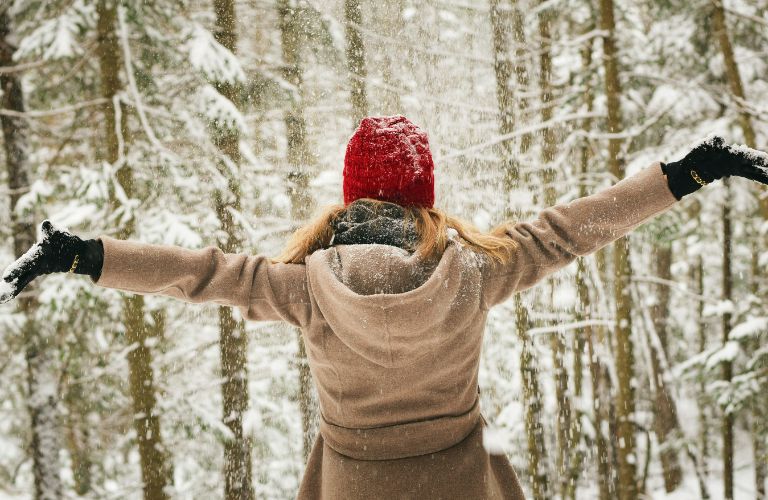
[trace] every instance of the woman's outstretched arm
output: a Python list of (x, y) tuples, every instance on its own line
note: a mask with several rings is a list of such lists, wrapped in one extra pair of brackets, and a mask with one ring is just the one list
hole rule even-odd
[(505, 233), (518, 244), (508, 263), (501, 265), (497, 264), (487, 267), (484, 282), (484, 303), (489, 307), (504, 301), (514, 293), (530, 288), (545, 277), (569, 264), (579, 256), (589, 255), (626, 234), (649, 219), (671, 207), (677, 200), (671, 191), (658, 162), (598, 193), (546, 208), (533, 221), (511, 224)]
[(683, 197), (696, 191), (710, 182), (729, 176), (739, 176), (768, 185), (768, 154), (742, 146), (726, 144), (722, 137), (712, 136), (700, 142), (681, 160), (669, 163), (656, 163), (598, 193), (544, 209), (535, 221), (511, 224), (505, 233), (517, 243), (517, 249), (506, 264), (489, 266), (485, 269), (483, 297), (486, 308), (499, 303), (514, 293), (529, 288), (548, 275), (570, 263), (577, 257), (592, 253), (631, 231), (649, 219), (665, 211)]
[(0, 303), (19, 294), (28, 283), (38, 276), (55, 272), (72, 272), (89, 275), (97, 285), (140, 294), (155, 294), (168, 296), (192, 303), (210, 302), (239, 308), (246, 319), (257, 320), (283, 320), (298, 326), (308, 324), (310, 309), (304, 265), (275, 263), (260, 255), (227, 254), (215, 247), (191, 250), (175, 246), (147, 244), (103, 236), (96, 240), (83, 240), (44, 221), (42, 228), (43, 238), (6, 270), (3, 276), (3, 288), (0, 292)]
[(142, 294), (160, 294), (193, 303), (211, 302), (240, 308), (245, 318), (255, 320), (283, 320), (299, 326), (309, 321), (310, 303), (307, 291), (305, 267), (299, 264), (274, 263), (268, 258), (260, 255), (230, 254), (212, 246), (196, 250), (192, 250), (175, 246), (148, 244), (102, 236), (101, 240), (104, 250), (104, 259), (100, 277), (95, 281), (96, 285)]

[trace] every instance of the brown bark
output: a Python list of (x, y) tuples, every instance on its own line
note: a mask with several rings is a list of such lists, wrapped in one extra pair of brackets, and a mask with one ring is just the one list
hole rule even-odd
[(528, 473), (531, 484), (532, 499), (537, 500), (550, 499), (549, 482), (547, 471), (545, 438), (542, 422), (543, 402), (538, 380), (538, 373), (531, 340), (527, 335), (530, 325), (527, 310), (521, 301), (520, 294), (514, 295), (516, 318), (516, 330), (521, 343), (520, 367), (523, 385), (523, 396), (525, 404), (525, 424), (527, 440), (528, 458)]
[(344, 0), (344, 10), (347, 62), (350, 74), (350, 81), (353, 123), (356, 128), (361, 119), (368, 115), (369, 106), (366, 91), (366, 79), (367, 75), (366, 64), (366, 54), (364, 42), (359, 27), (362, 26), (363, 18), (360, 0)]
[[(705, 402), (708, 398), (706, 387), (706, 382), (704, 377), (700, 377), (699, 386), (700, 395), (699, 400), (699, 442), (700, 454), (702, 462), (702, 469), (704, 474), (708, 474), (708, 463), (710, 450), (709, 439), (709, 432), (710, 426), (707, 407)], [(702, 301), (698, 301), (696, 323), (698, 342), (698, 351), (703, 353), (707, 346), (706, 331), (700, 319), (703, 315), (704, 309)], [(704, 272), (703, 260), (700, 254), (696, 260), (695, 270), (696, 282), (696, 293), (701, 296), (704, 294), (703, 278)]]
[[(766, 481), (768, 477), (768, 444), (766, 440), (768, 436), (768, 409), (768, 395), (763, 391), (755, 395), (755, 401), (751, 406), (751, 414), (749, 418), (755, 468), (755, 488), (757, 500), (766, 500)], [(759, 263), (759, 247), (756, 241), (752, 241), (750, 291), (753, 297), (760, 297), (760, 280), (762, 272)], [(760, 348), (759, 340), (751, 342), (750, 349), (754, 352)], [(755, 369), (762, 369), (768, 371), (768, 362), (763, 360)]]
[[(67, 410), (66, 435), (66, 443), (70, 458), (72, 475), (74, 482), (74, 489), (77, 494), (83, 496), (90, 492), (92, 487), (92, 471), (94, 463), (90, 424), (85, 417), (91, 410), (88, 395), (83, 384), (79, 383), (66, 384), (66, 391), (63, 397)], [(78, 345), (69, 348), (75, 351), (67, 363), (66, 376), (68, 380), (82, 378), (86, 372), (81, 365), (80, 360), (84, 360), (88, 353), (87, 348), (78, 341)], [(58, 335), (64, 335), (65, 328), (60, 327), (56, 330)], [(90, 341), (89, 337), (86, 341)]]
[[(632, 335), (632, 302), (630, 292), (630, 280), (631, 274), (629, 241), (627, 237), (622, 237), (614, 243), (614, 292), (616, 304), (615, 309), (615, 342), (618, 384), (617, 411), (618, 468), (619, 474), (618, 496), (620, 500), (635, 499), (638, 495), (635, 437), (635, 390), (633, 383), (635, 371), (634, 351)], [(609, 133), (616, 134), (622, 131), (622, 118), (620, 102), (621, 94), (615, 38), (615, 25), (613, 0), (600, 0), (600, 27), (606, 34), (603, 38), (603, 61), (604, 65), (607, 113), (607, 128)], [(618, 137), (611, 137), (608, 141), (608, 162), (610, 171), (616, 179), (624, 179), (624, 168), (620, 157), (622, 140)]]
[[(526, 63), (529, 52), (526, 43), (523, 21), (523, 17), (517, 2), (512, 2), (512, 14), (511, 18), (513, 39), (515, 43), (514, 71), (518, 88), (521, 93), (527, 92), (529, 84), (529, 80), (528, 67)], [(526, 116), (526, 111), (528, 106), (528, 102), (526, 98), (522, 96), (518, 96), (516, 100), (516, 106), (518, 110), (518, 122)], [(520, 149), (521, 153), (527, 152), (532, 142), (532, 134), (528, 133), (521, 136)]]
[[(243, 431), (243, 417), (249, 406), (247, 363), (248, 343), (242, 320), (236, 320), (230, 307), (221, 306), (218, 310), (219, 322), (220, 363), (222, 378), (223, 422), (229, 429), (232, 435), (224, 443), (224, 496), (228, 500), (253, 498), (251, 440)], [(222, 156), (219, 162), (219, 171), (227, 180), (227, 191), (217, 190), (214, 195), (215, 210), (222, 230), (218, 245), (226, 253), (241, 251), (242, 243), (231, 211), (240, 211), (240, 190), (238, 176), (232, 173), (232, 168), (237, 169), (241, 162), (239, 146), (240, 138), (239, 130), (234, 127), (219, 127), (214, 132), (214, 141)], [(215, 15), (215, 39), (233, 54), (237, 52), (237, 23), (234, 0), (214, 0), (213, 4)], [(214, 82), (218, 92), (237, 106), (239, 89), (237, 82)]]
[[(24, 341), (27, 370), (27, 405), (31, 426), (31, 441), (28, 452), (31, 456), (36, 500), (54, 500), (62, 497), (59, 459), (61, 420), (57, 406), (59, 399), (54, 349), (55, 345), (35, 320), (38, 305), (32, 284), (18, 300), (18, 308), (25, 318), (21, 331)], [(9, 208), (13, 238), (13, 255), (20, 256), (36, 241), (35, 226), (31, 214), (20, 214), (15, 209), (20, 198), (29, 186), (30, 168), (27, 152), (28, 144), (28, 125), (25, 118), (2, 115), (0, 121), (2, 128), (10, 203)], [(2, 109), (18, 112), (25, 112), (23, 88), (19, 76), (14, 73), (1, 73), (0, 80), (2, 91)], [(16, 47), (11, 40), (12, 27), (7, 5), (0, 14), (0, 65), (5, 67), (14, 65), (13, 57)]]
[[(490, 18), (492, 30), (494, 69), (496, 84), (496, 94), (499, 112), (499, 130), (501, 135), (505, 135), (514, 131), (515, 125), (515, 97), (513, 91), (510, 87), (514, 71), (509, 52), (509, 26), (511, 26), (511, 6), (508, 2), (500, 0), (490, 0)], [(519, 173), (511, 139), (500, 142), (499, 146), (505, 180), (505, 184), (511, 186), (519, 180)]]
[[(514, 298), (515, 304), (515, 328), (521, 343), (520, 367), (523, 384), (523, 397), (525, 405), (525, 421), (528, 455), (528, 473), (531, 484), (532, 495), (535, 500), (549, 498), (546, 458), (546, 450), (542, 420), (543, 403), (533, 346), (527, 333), (530, 328), (528, 313), (518, 293)], [(490, 18), (493, 35), (494, 65), (499, 113), (499, 133), (504, 134), (514, 131), (514, 101), (509, 84), (513, 68), (507, 63), (509, 50), (508, 26), (505, 20), (508, 6), (502, 7), (499, 0), (491, 0)], [(519, 185), (521, 180), (513, 158), (514, 153), (511, 149), (510, 143), (505, 142), (500, 149), (504, 180), (504, 189), (508, 191)], [(505, 219), (513, 216), (510, 207), (505, 207)]]
[[(152, 354), (146, 343), (150, 332), (144, 320), (144, 301), (141, 295), (125, 295), (123, 299), (123, 317), (126, 339), (134, 347), (127, 356), (129, 368), (129, 384), (134, 413), (134, 426), (138, 442), (142, 474), (144, 497), (151, 500), (168, 498), (165, 487), (172, 484), (172, 471), (169, 458), (161, 437), (159, 416), (156, 410), (154, 375), (151, 364)], [(103, 159), (113, 164), (123, 161), (119, 142), (128, 140), (128, 130), (125, 111), (119, 103), (115, 108), (113, 99), (122, 87), (120, 79), (121, 58), (116, 31), (116, 4), (105, 0), (100, 0), (97, 6), (99, 43), (97, 49), (100, 74), (101, 95), (108, 101), (103, 105), (105, 144)], [(117, 181), (129, 199), (135, 194), (131, 167), (123, 162), (117, 172)], [(133, 235), (135, 222), (131, 219), (118, 229), (117, 238), (126, 239)], [(110, 204), (113, 210), (118, 207), (119, 203), (112, 187), (110, 193)], [(120, 116), (119, 137), (116, 128), (117, 116)]]
[(594, 341), (591, 328), (587, 328), (585, 332), (587, 343), (591, 381), (591, 387), (593, 395), (593, 407), (595, 427), (595, 444), (597, 449), (599, 492), (599, 500), (607, 500), (611, 498), (612, 488), (612, 480), (610, 471), (611, 461), (608, 442), (603, 432), (604, 424), (607, 420), (605, 416), (606, 409), (602, 402), (601, 395), (607, 391), (601, 383), (604, 377), (603, 368), (599, 362), (594, 347)]
[[(733, 281), (731, 269), (731, 252), (732, 248), (731, 239), (732, 235), (731, 226), (730, 203), (730, 179), (726, 178), (722, 180), (726, 190), (725, 199), (722, 210), (723, 238), (722, 291), (722, 299), (728, 301), (732, 300), (732, 291)], [(734, 444), (734, 416), (732, 412), (726, 410), (723, 415), (721, 426), (723, 444), (722, 457), (724, 470), (723, 474), (724, 498), (728, 500), (732, 500), (734, 495), (734, 466), (733, 462)], [(724, 345), (728, 342), (731, 326), (731, 314), (726, 312), (722, 319), (722, 341)], [(731, 381), (733, 368), (730, 361), (722, 362), (722, 379), (727, 382)]]
[[(301, 59), (300, 31), (294, 11), (287, 0), (278, 0), (278, 7), (283, 65), (283, 78), (292, 86), (293, 96), (284, 117), (288, 144), (287, 159), (289, 168), (288, 179), (288, 194), (291, 200), (291, 217), (295, 224), (300, 224), (310, 217), (313, 205), (309, 185), (312, 158), (306, 132), (307, 127), (302, 106), (302, 96), (303, 74)], [(309, 457), (318, 424), (315, 398), (313, 396), (312, 381), (301, 332), (297, 328), (298, 353), (299, 391), (298, 397), (302, 419), (303, 453), (304, 461)]]
[[(667, 357), (667, 322), (669, 315), (669, 305), (670, 295), (668, 286), (663, 284), (657, 286), (657, 302), (652, 309), (652, 315), (655, 332), (661, 345), (657, 345), (653, 342), (649, 342), (653, 380), (651, 386), (654, 392), (654, 429), (660, 448), (659, 452), (666, 492), (671, 492), (678, 488), (682, 481), (682, 474), (677, 449), (668, 442), (679, 436), (679, 424), (676, 404), (666, 383), (664, 366), (661, 361)], [(671, 272), (672, 252), (669, 245), (662, 244), (656, 246), (655, 256), (657, 277), (667, 280), (672, 280)]]
[[(552, 351), (557, 411), (555, 426), (557, 439), (556, 468), (555, 468), (559, 491), (561, 498), (569, 498), (571, 481), (570, 472), (571, 467), (570, 458), (572, 443), (572, 404), (568, 394), (569, 376), (563, 361), (567, 352), (561, 334), (555, 332), (550, 335), (550, 347)], [(541, 107), (541, 122), (550, 122), (553, 113), (551, 105), (552, 98), (551, 77), (552, 66), (551, 61), (551, 30), (552, 10), (545, 7), (538, 13), (539, 59), (539, 88)], [(556, 190), (554, 184), (555, 172), (552, 166), (556, 151), (555, 133), (552, 127), (547, 127), (542, 132), (542, 181), (544, 188), (544, 205), (548, 207), (556, 204)], [(553, 290), (556, 277), (551, 277), (547, 279), (549, 288)]]
[[(596, 333), (591, 326), (586, 326), (583, 331), (582, 335), (577, 337), (575, 359), (580, 360), (585, 341), (587, 349), (589, 370), (592, 392), (596, 455), (597, 459), (599, 500), (609, 500), (611, 492), (610, 455), (606, 438), (603, 431), (606, 420), (604, 408), (600, 404), (605, 389), (601, 383), (604, 369), (597, 358), (594, 347), (594, 337)], [(577, 266), (576, 285), (580, 305), (577, 320), (588, 320), (592, 318), (592, 305), (587, 282), (587, 273), (584, 259), (578, 259)], [(580, 170), (582, 181), (586, 179), (592, 154), (588, 141), (586, 137), (580, 148)], [(582, 67), (586, 73), (591, 65), (592, 57), (592, 41), (590, 40), (581, 51)], [(585, 106), (588, 112), (592, 112), (594, 96), (589, 88), (584, 94)], [(581, 122), (581, 127), (584, 132), (588, 132), (592, 126), (592, 118), (586, 118)], [(580, 375), (581, 369), (575, 366), (575, 385), (578, 391), (581, 387)], [(585, 182), (581, 182), (579, 189), (579, 197), (588, 195)], [(581, 460), (571, 468), (574, 473), (578, 471)], [(577, 478), (572, 478), (574, 486)], [(586, 31), (592, 30), (591, 25)], [(575, 498), (575, 485), (573, 495)]]
[(742, 81), (731, 43), (727, 27), (725, 13), (721, 0), (713, 0), (713, 4), (711, 20), (712, 24), (713, 34), (717, 39), (723, 56), (728, 84), (731, 92), (739, 107), (738, 113), (739, 121), (744, 137), (746, 144), (751, 147), (755, 147), (755, 133), (751, 123), (750, 114), (743, 108), (743, 103), (746, 99)]
[[(402, 70), (402, 54), (392, 50), (387, 43), (383, 41), (383, 47), (378, 48), (378, 65), (381, 69), (381, 76), (385, 86), (381, 91), (378, 101), (374, 107), (382, 110), (383, 115), (405, 114), (401, 99), (401, 89), (403, 84), (399, 77)], [(403, 22), (404, 0), (389, 0), (385, 2), (375, 2), (369, 5), (370, 11), (374, 13), (377, 31), (395, 40), (402, 38)]]
[[(743, 107), (746, 100), (743, 84), (730, 39), (723, 5), (720, 0), (713, 0), (712, 14), (711, 18), (713, 34), (717, 39), (723, 56), (728, 84), (732, 95), (738, 106), (738, 117), (745, 143), (751, 147), (755, 147), (755, 132), (751, 122), (750, 113)], [(733, 498), (733, 435), (734, 415), (729, 412), (723, 416), (722, 427), (724, 474), (724, 495), (727, 500)], [(724, 250), (723, 263), (723, 296), (724, 300), (730, 300), (732, 292), (732, 278), (730, 268), (730, 209), (727, 196), (723, 211)], [(765, 185), (756, 184), (755, 188), (758, 192), (760, 216), (764, 219), (768, 219), (768, 198)], [(727, 342), (731, 323), (730, 314), (724, 314), (723, 319), (723, 343)], [(727, 381), (731, 380), (733, 368), (730, 362), (724, 362), (722, 368), (722, 378)], [(756, 479), (760, 474), (759, 465), (756, 469)], [(758, 488), (765, 488), (764, 483), (758, 483)], [(766, 466), (764, 462), (761, 467), (765, 474)], [(727, 190), (728, 182), (725, 182)]]

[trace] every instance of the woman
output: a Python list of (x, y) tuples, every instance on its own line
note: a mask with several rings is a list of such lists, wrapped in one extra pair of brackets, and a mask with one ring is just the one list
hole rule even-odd
[(97, 285), (143, 294), (162, 294), (190, 302), (209, 302), (238, 307), (247, 320), (283, 320), (302, 328), (312, 374), (320, 395), (321, 422), (298, 495), (302, 499), (448, 498), (477, 499), (522, 499), (524, 495), (507, 457), (489, 454), (482, 446), (483, 420), (478, 403), (478, 368), (485, 320), (489, 309), (573, 261), (610, 243), (705, 184), (732, 174), (768, 183), (768, 160), (754, 152), (727, 145), (719, 137), (703, 142), (677, 163), (655, 164), (596, 194), (545, 209), (534, 222), (503, 225), (486, 235), (434, 208), (433, 165), (426, 134), (402, 116), (364, 119), (347, 146), (344, 169), (344, 205), (333, 206), (295, 234), (281, 257), (274, 261), (262, 256), (226, 254), (213, 246), (198, 251), (118, 240), (106, 236), (86, 241), (43, 222), (43, 239), (5, 272), (5, 300), (19, 293), (34, 277), (51, 272), (71, 272), (91, 275)]

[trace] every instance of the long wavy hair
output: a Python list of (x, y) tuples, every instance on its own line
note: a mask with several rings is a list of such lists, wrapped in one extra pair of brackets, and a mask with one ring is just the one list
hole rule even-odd
[[(441, 255), (447, 246), (449, 239), (449, 229), (454, 229), (465, 245), (499, 263), (508, 261), (517, 245), (515, 241), (505, 235), (507, 225), (503, 224), (486, 233), (481, 231), (470, 223), (456, 217), (450, 216), (440, 209), (414, 206), (403, 207), (406, 219), (414, 222), (419, 241), (415, 251), (428, 258)], [(334, 222), (343, 215), (348, 206), (341, 204), (328, 205), (311, 221), (294, 232), (281, 253), (274, 261), (285, 263), (304, 263), (306, 257), (317, 250), (330, 247), (334, 232)], [(385, 202), (368, 198), (363, 198), (357, 201), (366, 201), (376, 212)]]

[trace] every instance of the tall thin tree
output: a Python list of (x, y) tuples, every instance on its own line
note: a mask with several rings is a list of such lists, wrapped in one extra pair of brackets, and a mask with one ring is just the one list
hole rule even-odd
[[(635, 425), (635, 364), (632, 334), (632, 301), (630, 291), (631, 268), (630, 263), (630, 248), (628, 236), (624, 236), (614, 243), (613, 265), (614, 269), (613, 292), (615, 300), (615, 344), (618, 382), (617, 415), (618, 464), (619, 474), (618, 495), (620, 500), (635, 499), (638, 495), (636, 466)], [(615, 35), (616, 31), (613, 0), (600, 0), (600, 26), (603, 31), (603, 59), (607, 113), (607, 131), (611, 135), (608, 141), (608, 161), (610, 172), (616, 180), (623, 179), (625, 174), (621, 153), (622, 139), (620, 135), (623, 129), (621, 103), (622, 88), (619, 77), (618, 58)]]
[(365, 46), (360, 28), (363, 23), (363, 13), (360, 0), (344, 0), (344, 10), (347, 64), (349, 69), (353, 123), (355, 127), (363, 117), (367, 116), (369, 107), (366, 90), (366, 79), (367, 75)]
[[(164, 446), (160, 430), (160, 422), (152, 363), (152, 352), (148, 343), (153, 328), (145, 322), (143, 295), (123, 295), (122, 311), (126, 340), (133, 347), (127, 355), (129, 370), (129, 382), (134, 414), (134, 427), (136, 432), (140, 457), (144, 497), (153, 500), (169, 498), (165, 488), (172, 484), (172, 472), (170, 458)], [(120, 101), (118, 95), (122, 88), (120, 74), (122, 61), (117, 32), (117, 3), (109, 0), (99, 0), (97, 7), (97, 28), (98, 36), (97, 55), (99, 67), (101, 95), (107, 101), (103, 105), (105, 148), (99, 152), (101, 158), (116, 168), (117, 183), (127, 198), (132, 199), (136, 192), (132, 167), (127, 163), (123, 149), (130, 139), (126, 110)], [(131, 217), (119, 227), (116, 236), (121, 239), (128, 239), (134, 234), (136, 220)], [(120, 203), (115, 186), (110, 186), (110, 203), (113, 212), (119, 208)]]
[[(220, 365), (223, 381), (222, 385), (223, 421), (232, 434), (224, 443), (224, 473), (225, 477), (224, 494), (227, 500), (253, 498), (251, 440), (243, 431), (243, 417), (249, 406), (247, 363), (248, 341), (242, 320), (236, 320), (230, 307), (220, 306), (218, 310), (219, 326)], [(214, 206), (221, 228), (218, 246), (226, 253), (232, 253), (242, 249), (242, 241), (233, 214), (241, 208), (241, 195), (238, 171), (241, 163), (240, 142), (240, 130), (235, 126), (221, 123), (215, 126), (213, 139), (222, 156), (218, 160), (219, 173), (226, 179), (226, 189), (217, 189), (214, 194)], [(215, 40), (233, 54), (237, 53), (237, 20), (234, 0), (214, 0), (213, 4), (215, 15)], [(239, 102), (239, 83), (230, 81), (218, 81), (213, 83), (221, 95), (237, 106)]]
[[(556, 456), (556, 471), (560, 496), (567, 499), (570, 495), (570, 455), (572, 444), (572, 405), (568, 390), (569, 378), (565, 362), (566, 351), (562, 335), (558, 332), (552, 332), (549, 339), (552, 355), (555, 383), (555, 396), (557, 409), (555, 422), (557, 451)], [(543, 123), (551, 122), (553, 114), (552, 101), (553, 95), (552, 82), (552, 62), (551, 58), (553, 10), (544, 1), (540, 2), (537, 19), (539, 48), (538, 53), (538, 80), (541, 105), (540, 118)], [(555, 188), (555, 172), (553, 166), (557, 148), (554, 127), (548, 126), (542, 130), (541, 161), (543, 166), (541, 178), (544, 191), (544, 206), (552, 206), (556, 204), (557, 192)], [(552, 295), (557, 278), (550, 276), (547, 280), (549, 303), (553, 306)]]
[[(520, 368), (523, 385), (523, 396), (525, 404), (525, 423), (528, 453), (528, 475), (530, 479), (533, 498), (537, 500), (547, 498), (549, 494), (546, 460), (546, 450), (542, 420), (543, 402), (533, 345), (527, 332), (531, 327), (527, 309), (522, 302), (520, 294), (514, 296), (515, 328), (521, 343)], [(496, 93), (499, 110), (499, 131), (502, 136), (511, 133), (515, 126), (515, 101), (511, 85), (514, 68), (510, 60), (509, 34), (512, 5), (504, 0), (490, 0), (490, 19), (493, 37), (494, 69), (496, 80)], [(521, 184), (520, 174), (511, 141), (503, 141), (499, 150), (503, 172), (504, 190), (508, 192)], [(518, 214), (514, 214), (510, 207), (506, 207), (504, 216), (506, 220)]]
[[(25, 319), (21, 330), (24, 340), (27, 369), (27, 403), (31, 424), (30, 454), (33, 461), (35, 500), (54, 500), (62, 497), (59, 456), (61, 427), (58, 405), (59, 399), (55, 358), (55, 345), (35, 319), (39, 303), (33, 288), (19, 298), (19, 309)], [(34, 244), (36, 237), (32, 213), (20, 213), (17, 209), (17, 204), (23, 193), (29, 189), (31, 174), (28, 156), (28, 140), (29, 128), (25, 117), (3, 113), (0, 117), (4, 142), (5, 161), (7, 172), (14, 254), (20, 256)], [(23, 88), (19, 74), (4, 72), (0, 74), (0, 86), (2, 90), (2, 109), (17, 113), (25, 113)], [(5, 5), (0, 13), (0, 67), (13, 66), (16, 47), (12, 39), (12, 25), (10, 5)]]
[[(715, 37), (718, 41), (725, 65), (726, 75), (731, 94), (736, 102), (738, 118), (746, 144), (755, 147), (755, 133), (749, 114), (744, 106), (746, 100), (744, 88), (728, 31), (724, 7), (720, 0), (712, 0), (711, 26)], [(726, 193), (722, 211), (723, 241), (722, 298), (728, 301), (732, 300), (733, 279), (731, 273), (731, 235), (730, 180), (726, 178), (723, 182)], [(722, 420), (722, 456), (724, 468), (724, 497), (729, 500), (734, 497), (734, 467), (733, 462), (734, 442), (734, 422), (735, 416), (726, 408)], [(727, 312), (722, 317), (722, 336), (724, 345), (729, 339), (732, 318), (731, 313)], [(730, 382), (733, 375), (732, 361), (726, 361), (721, 364), (723, 381)], [(768, 196), (758, 200), (762, 219), (768, 219)]]
[[(682, 481), (682, 471), (674, 439), (679, 436), (679, 423), (677, 413), (677, 406), (670, 389), (667, 374), (667, 363), (662, 362), (668, 358), (668, 323), (670, 295), (668, 285), (664, 283), (657, 286), (657, 301), (652, 308), (653, 330), (650, 334), (653, 340), (649, 344), (651, 363), (651, 387), (653, 391), (655, 412), (653, 428), (660, 448), (659, 452), (666, 492), (671, 492), (677, 489)], [(672, 279), (671, 269), (672, 259), (672, 250), (670, 242), (660, 242), (655, 245), (655, 261), (657, 277), (668, 281)]]
[[(284, 116), (287, 140), (287, 159), (289, 170), (287, 177), (288, 185), (288, 194), (291, 201), (291, 219), (298, 224), (308, 219), (312, 211), (313, 205), (309, 186), (311, 165), (313, 161), (307, 138), (307, 125), (303, 110), (303, 71), (301, 63), (301, 45), (302, 35), (296, 8), (290, 0), (277, 0), (281, 38), (281, 49), (283, 61), (283, 79), (290, 84), (290, 101)], [(314, 438), (317, 416), (312, 390), (312, 382), (306, 355), (305, 347), (301, 333), (297, 331), (298, 350), (299, 390), (298, 396), (302, 420), (303, 454), (305, 461), (309, 454)]]

